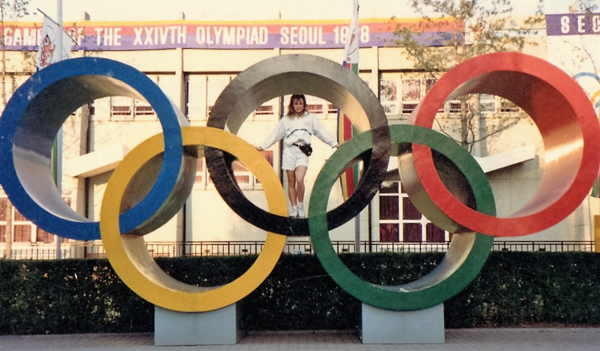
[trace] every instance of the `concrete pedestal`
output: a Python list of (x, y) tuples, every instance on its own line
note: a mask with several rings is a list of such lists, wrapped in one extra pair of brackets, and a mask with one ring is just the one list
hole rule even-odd
[(155, 306), (155, 322), (154, 345), (159, 346), (209, 345), (232, 345), (237, 343), (243, 337), (245, 333), (240, 331), (237, 304), (233, 304), (218, 310), (207, 312), (189, 313), (172, 311)]
[(428, 309), (415, 311), (393, 311), (376, 308), (362, 303), (362, 323), (361, 338), (363, 344), (437, 344), (445, 342), (444, 313), (443, 304), (437, 305)]

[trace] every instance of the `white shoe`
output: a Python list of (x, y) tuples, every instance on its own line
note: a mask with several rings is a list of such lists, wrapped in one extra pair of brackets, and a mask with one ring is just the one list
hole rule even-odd
[(289, 216), (293, 218), (299, 217), (298, 216), (298, 211), (297, 207), (293, 206)]
[(298, 206), (298, 217), (301, 218), (306, 218), (306, 214), (304, 209), (303, 206)]

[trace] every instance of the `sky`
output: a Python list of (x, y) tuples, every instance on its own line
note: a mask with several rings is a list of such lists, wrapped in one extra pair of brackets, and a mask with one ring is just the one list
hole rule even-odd
[[(226, 20), (273, 19), (299, 20), (312, 19), (349, 19), (352, 15), (352, 0), (304, 0), (297, 2), (277, 0), (171, 0), (158, 2), (147, 0), (62, 0), (63, 21), (82, 21), (86, 11), (92, 21), (136, 21), (181, 19), (183, 11), (187, 20), (211, 20), (222, 21)], [(360, 0), (360, 18), (388, 18), (394, 15), (398, 17), (419, 17), (408, 4), (410, 0)], [(39, 9), (56, 19), (59, 0), (31, 0), (29, 7), (30, 15), (23, 20), (32, 21), (41, 21), (42, 15), (35, 9)], [(512, 0), (513, 14), (533, 15), (536, 11), (539, 0)], [(544, 0), (546, 13), (567, 13), (569, 5), (575, 1), (563, 0)]]

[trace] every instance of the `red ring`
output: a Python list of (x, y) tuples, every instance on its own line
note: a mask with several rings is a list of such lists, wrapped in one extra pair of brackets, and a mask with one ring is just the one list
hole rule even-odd
[(425, 190), (440, 210), (462, 227), (485, 234), (503, 237), (528, 235), (549, 228), (565, 218), (576, 209), (589, 193), (600, 166), (600, 128), (593, 108), (580, 86), (560, 69), (541, 59), (519, 53), (494, 53), (473, 58), (448, 71), (433, 87), (416, 109), (414, 124), (431, 128), (438, 109), (445, 101), (462, 95), (476, 93), (497, 95), (512, 101), (528, 113), (539, 129), (545, 146), (545, 168), (538, 192), (523, 208), (506, 218), (502, 218), (486, 215), (469, 208), (459, 201), (446, 189), (436, 171), (430, 149), (419, 145), (413, 145), (415, 168)]

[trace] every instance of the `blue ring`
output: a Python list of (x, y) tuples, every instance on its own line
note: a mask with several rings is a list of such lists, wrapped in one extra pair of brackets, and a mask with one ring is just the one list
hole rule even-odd
[(0, 161), (1, 165), (0, 182), (12, 203), (24, 216), (46, 231), (68, 238), (80, 240), (100, 240), (99, 222), (93, 222), (76, 213), (63, 201), (54, 184), (51, 173), (51, 151), (55, 136), (64, 122), (76, 109), (93, 100), (110, 96), (127, 96), (148, 101), (155, 111), (163, 129), (165, 146), (164, 158), (156, 182), (144, 199), (120, 216), (121, 232), (127, 233), (145, 224), (159, 209), (168, 197), (175, 185), (182, 165), (183, 155), (181, 128), (184, 119), (159, 87), (144, 74), (132, 67), (112, 60), (99, 58), (77, 58), (59, 62), (37, 72), (18, 89), (8, 103), (0, 120)]

